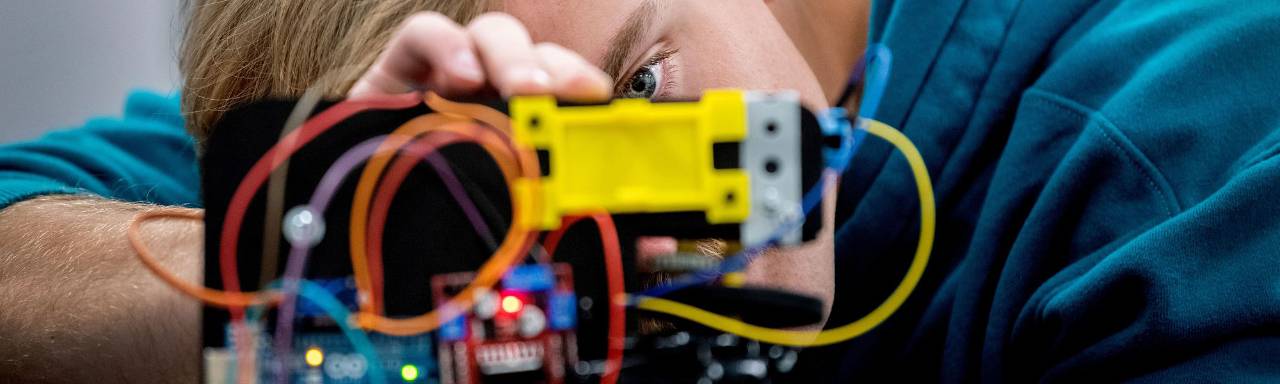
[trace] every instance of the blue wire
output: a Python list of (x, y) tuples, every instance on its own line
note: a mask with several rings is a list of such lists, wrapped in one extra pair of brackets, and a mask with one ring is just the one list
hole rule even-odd
[[(865, 90), (858, 112), (858, 117), (868, 119), (873, 118), (878, 110), (881, 101), (886, 91), (893, 59), (891, 51), (884, 44), (873, 43), (868, 46), (866, 54), (849, 78), (846, 93), (851, 92), (857, 81), (861, 80), (864, 70), (872, 73), (866, 77)], [(852, 129), (852, 137), (849, 141), (848, 155), (842, 164), (846, 165), (865, 140), (867, 133), (865, 129)], [(860, 128), (862, 123), (860, 118), (858, 122)], [(839, 170), (844, 171), (843, 166)]]
[[(331, 293), (316, 283), (304, 279), (299, 281), (299, 296), (321, 308), (330, 317), (335, 321), (355, 350), (365, 358), (369, 369), (369, 379), (375, 383), (387, 383), (386, 376), (375, 348), (365, 332), (351, 326), (348, 321), (350, 313), (342, 303)], [(261, 306), (249, 308), (248, 319), (257, 320), (264, 311)], [(230, 377), (234, 379), (236, 365), (232, 364)], [(271, 284), (272, 289), (278, 287), (281, 283), (277, 280)]]
[(331, 293), (315, 283), (305, 280), (301, 280), (300, 296), (317, 305), (329, 315), (341, 329), (344, 334), (352, 344), (354, 349), (366, 359), (370, 374), (370, 379), (375, 383), (387, 383), (386, 377), (375, 348), (365, 332), (354, 328), (348, 321), (350, 313)]
[(859, 117), (873, 118), (878, 109), (881, 101), (886, 91), (893, 59), (891, 51), (882, 44), (870, 44), (866, 56), (868, 72), (872, 72), (866, 79), (865, 91), (859, 109)]

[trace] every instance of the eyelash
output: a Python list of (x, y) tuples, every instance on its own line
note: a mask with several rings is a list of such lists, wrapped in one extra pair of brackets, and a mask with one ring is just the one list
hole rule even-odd
[(614, 93), (616, 97), (622, 95), (624, 91), (624, 87), (628, 86), (638, 73), (645, 68), (652, 66), (659, 65), (661, 83), (650, 98), (657, 99), (667, 96), (669, 89), (675, 85), (675, 80), (673, 75), (678, 72), (678, 68), (670, 59), (680, 51), (674, 48), (668, 48), (658, 52), (651, 57), (642, 65), (635, 70), (631, 72), (616, 84)]

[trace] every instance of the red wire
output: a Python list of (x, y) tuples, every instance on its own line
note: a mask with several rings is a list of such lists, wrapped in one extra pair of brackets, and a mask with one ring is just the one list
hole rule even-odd
[[(382, 247), (386, 221), (391, 202), (412, 169), (422, 159), (443, 147), (461, 142), (474, 143), (486, 149), (500, 165), (504, 159), (496, 149), (510, 144), (492, 132), (472, 123), (455, 122), (440, 125), (438, 130), (430, 131), (406, 145), (401, 156), (397, 158), (379, 182), (375, 190), (367, 221), (366, 264), (369, 269), (371, 291), (375, 309), (380, 313), (384, 311), (383, 306), (384, 277), (382, 258)], [(511, 178), (514, 176), (504, 170), (504, 176), (510, 185), (514, 185)], [(470, 130), (455, 131), (452, 127), (470, 127)], [(522, 250), (521, 254), (528, 253)]]
[(626, 303), (622, 261), (619, 241), (615, 223), (607, 213), (594, 213), (589, 215), (577, 215), (565, 217), (560, 228), (548, 234), (544, 242), (547, 253), (554, 255), (555, 250), (567, 229), (580, 220), (589, 217), (595, 221), (599, 230), (604, 251), (608, 291), (610, 307), (607, 350), (604, 373), (601, 378), (602, 383), (612, 384), (616, 382), (620, 373), (625, 342), (625, 315)]
[(388, 212), (393, 198), (399, 191), (400, 187), (410, 172), (420, 159), (445, 146), (466, 140), (460, 135), (449, 132), (434, 132), (417, 139), (407, 146), (384, 176), (376, 190), (369, 218), (367, 261), (372, 282), (372, 290), (376, 308), (382, 308), (382, 293), (384, 276), (382, 258), (383, 236)]
[[(235, 293), (240, 291), (237, 263), (238, 240), (242, 223), (248, 207), (253, 197), (273, 171), (302, 147), (340, 122), (358, 113), (373, 109), (402, 109), (411, 107), (422, 102), (422, 95), (415, 93), (365, 99), (357, 101), (349, 100), (337, 104), (304, 123), (302, 127), (290, 133), (259, 158), (239, 184), (229, 203), (224, 221), (220, 241), (219, 264), (224, 291)], [(233, 324), (241, 323), (244, 314), (242, 306), (228, 306)], [(245, 341), (243, 336), (237, 336), (238, 356), (243, 357), (248, 355), (246, 349), (250, 343)], [(245, 379), (248, 372), (241, 372), (240, 377)], [(237, 335), (245, 334), (237, 327)]]
[(588, 217), (584, 215), (575, 215), (573, 216), (567, 216), (562, 219), (561, 227), (553, 232), (548, 233), (543, 242), (543, 246), (547, 253), (553, 256), (557, 247), (563, 236), (571, 226), (575, 224), (582, 219)]
[[(412, 93), (400, 95), (374, 98), (357, 101), (345, 101), (337, 104), (304, 123), (302, 127), (289, 134), (260, 157), (247, 173), (236, 189), (228, 205), (220, 240), (220, 268), (224, 289), (231, 292), (240, 292), (237, 268), (237, 248), (241, 226), (248, 206), (253, 197), (273, 171), (302, 147), (338, 123), (358, 113), (372, 109), (401, 109), (411, 107), (421, 102), (421, 95)], [(234, 306), (229, 309), (236, 313), (241, 307)], [(281, 152), (280, 156), (276, 156), (276, 152)]]

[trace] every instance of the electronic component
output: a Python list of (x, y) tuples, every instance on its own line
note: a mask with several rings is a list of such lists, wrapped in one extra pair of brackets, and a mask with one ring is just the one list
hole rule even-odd
[[(565, 381), (567, 367), (577, 363), (577, 347), (575, 331), (577, 319), (577, 299), (574, 293), (571, 268), (565, 264), (515, 266), (496, 287), (479, 293), (476, 304), (470, 312), (456, 317), (442, 325), (437, 333), (439, 341), (438, 356), (441, 368), (441, 383), (463, 383), (467, 384), (505, 382), (532, 383), (561, 383)], [(474, 278), (474, 273), (461, 272), (434, 276), (432, 286), (437, 302), (443, 302), (457, 293)]]
[[(139, 213), (127, 234), (142, 263), (170, 286), (207, 304), (204, 313), (205, 382), (425, 382), (468, 383), (521, 382), (627, 382), (768, 383), (795, 367), (797, 348), (838, 343), (865, 334), (894, 313), (916, 287), (931, 254), (936, 219), (931, 182), (922, 156), (904, 135), (881, 122), (865, 118), (852, 123), (846, 111), (833, 107), (817, 116), (802, 108), (795, 93), (714, 90), (693, 101), (618, 100), (598, 105), (566, 105), (547, 97), (518, 97), (498, 105), (459, 103), (419, 92), (323, 104), (313, 116), (312, 103), (260, 102), (225, 113), (206, 145), (201, 172), (207, 216), (187, 211), (159, 210)], [(821, 300), (747, 284), (741, 271), (771, 246), (795, 244), (816, 236), (822, 192), (847, 166), (866, 133), (884, 139), (902, 152), (916, 180), (920, 205), (920, 240), (906, 276), (883, 302), (861, 319), (819, 331), (784, 329), (818, 323), (825, 309)], [(162, 266), (139, 234), (143, 222), (163, 218), (206, 221), (206, 254), (205, 285), (189, 283)], [(709, 254), (734, 253), (721, 259), (680, 252), (637, 265), (631, 245), (639, 236), (672, 236), (684, 240), (718, 238)], [(672, 334), (627, 336), (630, 308), (673, 322)], [(866, 93), (863, 108), (873, 112), (886, 83), (879, 81)], [(593, 220), (599, 231), (585, 237), (570, 231), (574, 221)], [(657, 273), (662, 284), (640, 288), (634, 275), (639, 270)], [(886, 52), (876, 77), (887, 79)], [(348, 177), (367, 162), (359, 178)]]
[[(368, 336), (380, 361), (369, 362), (339, 330), (321, 307), (307, 300), (301, 300), (298, 307), (297, 327), (302, 328), (292, 337), (294, 348), (280, 366), (269, 334), (264, 332), (263, 321), (259, 320), (248, 323), (248, 338), (244, 338), (251, 346), (259, 382), (266, 383), (278, 382), (278, 376), (288, 372), (289, 383), (367, 383), (372, 370), (381, 370), (385, 377), (396, 378), (405, 383), (428, 382), (424, 379), (435, 375), (436, 367), (432, 337), (428, 334), (401, 337), (373, 334)], [(228, 383), (239, 382), (235, 365), (236, 339), (232, 325), (225, 326), (228, 343), (227, 348), (206, 348), (204, 352), (205, 383)], [(315, 284), (326, 291), (342, 305), (354, 310), (356, 297), (353, 283), (350, 278), (316, 280)]]
[[(602, 105), (564, 106), (549, 97), (517, 97), (510, 103), (514, 140), (535, 149), (545, 163), (541, 180), (543, 215), (530, 224), (546, 230), (557, 228), (563, 215), (593, 209), (603, 209), (615, 215), (699, 212), (703, 217), (690, 226), (711, 226), (730, 223), (741, 225), (734, 238), (750, 244), (763, 242), (790, 220), (801, 218), (801, 202), (806, 180), (812, 183), (820, 166), (817, 124), (800, 105), (798, 94), (791, 92), (747, 92), (736, 90), (710, 90), (700, 100), (657, 103), (638, 99), (625, 99)], [(795, 244), (801, 240), (800, 227), (781, 235), (782, 244)], [(676, 226), (668, 216), (664, 225)], [(804, 151), (806, 139), (810, 144), (809, 152)]]
[[(492, 107), (428, 99), (429, 107), (404, 95), (379, 101), (324, 104), (316, 117), (278, 142), (280, 126), (294, 106), (290, 101), (252, 104), (225, 114), (208, 143), (202, 160), (207, 232), (206, 257), (205, 284), (217, 293), (227, 281), (239, 283), (231, 291), (259, 291), (277, 288), (253, 283), (275, 280), (264, 271), (290, 271), (307, 283), (355, 280), (356, 289), (326, 289), (346, 310), (322, 316), (299, 299), (295, 320), (280, 315), (262, 293), (251, 300), (228, 295), (215, 296), (234, 311), (208, 307), (204, 313), (207, 375), (223, 371), (233, 348), (254, 351), (258, 379), (288, 377), (294, 382), (366, 380), (373, 374), (393, 380), (462, 383), (521, 382), (577, 382), (598, 376), (607, 381), (632, 368), (621, 366), (623, 345), (625, 306), (658, 303), (646, 292), (628, 304), (623, 281), (636, 287), (631, 249), (624, 251), (625, 272), (609, 273), (606, 296), (600, 236), (567, 236), (554, 265), (542, 254), (540, 264), (520, 265), (527, 253), (508, 243), (513, 232), (536, 257), (537, 232), (558, 229), (572, 215), (602, 212), (615, 244), (632, 244), (637, 236), (672, 236), (683, 239), (720, 238), (734, 244), (794, 244), (815, 236), (820, 220), (806, 217), (826, 165), (823, 154), (849, 132), (824, 130), (793, 93), (718, 90), (692, 101), (617, 100), (601, 105), (566, 105), (544, 97), (520, 97)], [(767, 291), (680, 291), (670, 298), (773, 327), (813, 323), (812, 299), (784, 297), (791, 318), (779, 320), (752, 300), (771, 297)], [(708, 380), (759, 376), (758, 355), (715, 355), (702, 366)], [(266, 206), (292, 207), (274, 244), (297, 265), (285, 266), (285, 260), (260, 260), (264, 234), (262, 220)], [(244, 303), (267, 306), (248, 343), (238, 343), (229, 331)], [(292, 165), (278, 202), (270, 204), (262, 184), (284, 156)], [(270, 338), (289, 334), (293, 337), (275, 337), (288, 355), (275, 358)], [(368, 336), (364, 350), (351, 338), (351, 329)], [(684, 272), (697, 266), (670, 264), (658, 269)], [(364, 160), (370, 165), (357, 179), (357, 168)], [(709, 263), (706, 268), (742, 265)], [(388, 158), (396, 159), (386, 174)]]
[[(369, 381), (370, 370), (381, 369), (386, 377), (405, 383), (428, 382), (427, 378), (435, 375), (435, 361), (433, 345), (430, 335), (399, 337), (380, 335), (370, 335), (380, 361), (370, 362), (353, 348), (348, 340), (340, 332), (309, 331), (298, 334), (293, 343), (300, 347), (290, 354), (284, 367), (289, 373), (289, 383), (364, 383)], [(237, 379), (234, 338), (228, 338), (234, 341), (226, 348), (207, 348), (204, 352), (205, 383), (236, 383)], [(256, 337), (255, 361), (258, 383), (273, 383), (281, 372), (276, 363), (276, 357), (270, 347), (270, 336), (260, 331), (262, 327), (254, 327)], [(228, 328), (228, 337), (232, 334)]]

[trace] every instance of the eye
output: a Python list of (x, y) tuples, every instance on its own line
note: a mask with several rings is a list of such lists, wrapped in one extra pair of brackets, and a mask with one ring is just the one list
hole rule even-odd
[(649, 99), (654, 97), (663, 83), (663, 64), (660, 60), (659, 62), (652, 62), (639, 69), (628, 79), (620, 85), (618, 92), (618, 97), (625, 98), (642, 98)]
[(675, 85), (677, 69), (671, 58), (679, 51), (675, 49), (665, 49), (652, 56), (644, 65), (632, 72), (630, 76), (615, 85), (615, 95), (619, 98), (637, 98), (654, 99), (661, 98), (667, 95)]

